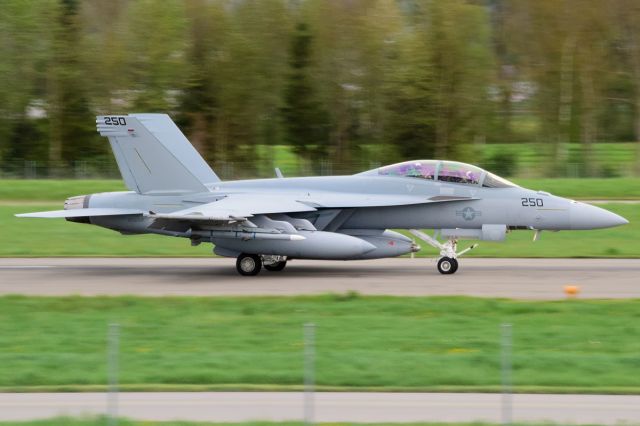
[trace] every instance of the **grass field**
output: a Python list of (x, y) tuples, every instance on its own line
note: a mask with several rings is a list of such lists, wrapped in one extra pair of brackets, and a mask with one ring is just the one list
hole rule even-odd
[[(516, 164), (515, 171), (517, 175), (523, 174), (527, 175), (532, 174), (536, 176), (552, 171), (550, 161), (552, 145), (544, 143), (519, 143), (515, 144), (489, 143), (482, 146), (481, 156), (485, 161), (493, 157), (498, 153), (510, 153)], [(609, 142), (607, 143), (597, 143), (593, 145), (593, 156), (596, 162), (595, 167), (596, 171), (604, 176), (628, 176), (633, 172), (637, 155), (637, 143), (631, 142)], [(571, 143), (566, 146), (568, 153), (567, 163), (564, 172), (570, 175), (577, 174), (582, 166), (582, 145), (575, 143)], [(462, 149), (468, 152), (475, 152), (472, 144)]]
[(555, 179), (551, 178), (539, 179), (521, 179), (513, 179), (514, 182), (523, 187), (535, 190), (543, 190), (555, 195), (575, 199), (625, 199), (629, 200), (634, 199), (640, 199), (640, 179), (636, 178), (615, 178), (605, 179), (569, 178)]
[[(66, 198), (70, 196), (102, 192), (126, 190), (121, 180), (0, 180), (0, 202), (17, 201), (26, 201), (30, 203), (41, 201), (56, 201), (60, 206)], [(514, 179), (514, 182), (531, 189), (547, 191), (555, 195), (578, 199), (640, 199), (640, 178), (578, 179), (563, 178), (553, 179)]]
[(5, 179), (0, 181), (0, 202), (15, 201), (25, 201), (30, 203), (41, 201), (56, 201), (61, 207), (65, 199), (71, 196), (103, 192), (118, 191), (122, 191), (127, 190), (121, 180), (13, 180)]
[[(118, 424), (121, 426), (274, 426), (278, 425), (291, 426), (302, 426), (306, 423), (298, 422), (256, 422), (234, 423), (213, 423), (195, 422), (177, 421), (167, 422), (145, 421), (135, 421), (123, 419), (119, 419)], [(106, 418), (72, 419), (74, 418), (60, 418), (27, 422), (0, 422), (0, 426), (102, 426), (106, 424)], [(495, 426), (490, 424), (477, 422), (471, 423), (367, 423), (365, 424), (337, 422), (330, 423), (315, 423), (320, 425), (335, 426), (355, 426), (359, 425), (368, 426), (473, 426)], [(554, 423), (545, 423), (539, 426), (552, 426)], [(532, 423), (521, 424), (523, 425), (530, 426), (537, 426)], [(520, 423), (511, 423), (516, 426)]]
[[(167, 422), (145, 421), (135, 421), (123, 419), (119, 419), (118, 424), (121, 426), (274, 426), (278, 425), (291, 426), (302, 426), (306, 423), (298, 422), (256, 422), (234, 423), (215, 423), (193, 422), (177, 421)], [(105, 418), (84, 419), (62, 418), (35, 421), (27, 422), (0, 422), (0, 426), (102, 426), (107, 423)], [(368, 426), (473, 426), (496, 426), (490, 424), (477, 422), (471, 423), (367, 423), (365, 424), (337, 422), (330, 423), (315, 423), (320, 425), (335, 426), (355, 426), (359, 425)], [(552, 426), (554, 423), (544, 423), (539, 426)], [(533, 423), (526, 423), (520, 425), (533, 426), (537, 425)], [(516, 426), (521, 423), (511, 423)]]
[(532, 302), (452, 297), (418, 298), (366, 297), (350, 294), (309, 297), (196, 298), (82, 297), (46, 298), (11, 296), (0, 298), (0, 390), (101, 390), (106, 382), (106, 339), (108, 322), (118, 322), (121, 327), (120, 381), (124, 390), (301, 389), (303, 358), (302, 323), (311, 322), (317, 324), (317, 381), (319, 389), (493, 391), (500, 390), (499, 331), (500, 323), (513, 323), (514, 384), (517, 391), (540, 392), (612, 392), (640, 393), (640, 300)]
[[(203, 244), (197, 247), (191, 247), (188, 239), (151, 235), (124, 236), (114, 231), (88, 225), (68, 222), (63, 219), (22, 219), (12, 216), (19, 212), (60, 209), (60, 205), (46, 204), (24, 206), (0, 205), (0, 256), (212, 256), (212, 244)], [(18, 228), (21, 232), (12, 232)]]
[[(0, 256), (211, 256), (212, 245), (208, 244), (192, 247), (187, 239), (150, 235), (123, 236), (116, 232), (98, 227), (68, 222), (61, 219), (21, 219), (13, 217), (15, 213), (43, 210), (60, 209), (59, 205), (49, 204), (19, 205), (0, 205)], [(517, 231), (509, 234), (505, 242), (481, 242), (479, 248), (469, 253), (470, 256), (491, 257), (640, 257), (640, 204), (610, 204), (601, 206), (624, 216), (630, 221), (629, 225), (611, 229), (588, 231), (545, 232), (539, 241), (532, 243), (532, 231)], [(422, 243), (423, 249), (418, 256), (437, 256), (437, 251)]]

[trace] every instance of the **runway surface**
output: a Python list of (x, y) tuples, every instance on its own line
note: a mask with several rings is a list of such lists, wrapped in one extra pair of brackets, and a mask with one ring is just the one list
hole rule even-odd
[[(483, 421), (497, 423), (502, 420), (501, 394), (371, 393), (317, 393), (313, 395), (314, 407), (314, 419), (319, 422), (412, 422), (419, 421), (442, 422), (460, 422)], [(132, 419), (160, 421), (175, 420), (234, 422), (257, 420), (283, 421), (303, 419), (304, 413), (304, 395), (300, 393), (266, 393), (217, 392), (213, 393), (123, 393), (118, 395), (118, 414)], [(512, 396), (512, 420), (519, 422), (543, 422), (591, 424), (640, 424), (640, 396), (592, 395), (549, 395), (523, 394)], [(107, 413), (107, 395), (102, 393), (52, 393), (22, 394), (0, 394), (0, 419), (12, 421), (29, 420), (64, 415), (75, 416)]]
[(33, 259), (3, 258), (0, 262), (0, 294), (51, 295), (115, 295), (132, 294), (150, 296), (183, 295), (217, 296), (224, 295), (293, 295), (356, 291), (362, 294), (377, 295), (461, 295), (531, 299), (564, 299), (563, 287), (567, 285), (579, 285), (581, 298), (640, 298), (640, 259), (462, 259), (460, 268), (455, 275), (442, 275), (437, 272), (434, 259), (418, 258), (385, 259), (369, 261), (293, 261), (281, 272), (264, 271), (256, 277), (244, 277), (237, 274), (234, 259), (210, 258), (38, 258)]

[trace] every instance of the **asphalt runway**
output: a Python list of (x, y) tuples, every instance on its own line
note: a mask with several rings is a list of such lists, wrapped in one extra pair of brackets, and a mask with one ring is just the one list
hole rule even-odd
[[(313, 395), (314, 407), (314, 420), (320, 422), (415, 422), (419, 421), (440, 422), (469, 422), (480, 421), (498, 423), (502, 420), (501, 394), (391, 393), (317, 393)], [(118, 395), (118, 414), (127, 418), (154, 421), (180, 420), (226, 422), (240, 422), (256, 420), (277, 421), (301, 420), (304, 415), (304, 394), (296, 392), (281, 393), (247, 392), (204, 392), (200, 393), (122, 393)], [(560, 424), (640, 424), (640, 396), (616, 395), (555, 395), (521, 394), (512, 396), (512, 415), (515, 422), (552, 422)], [(23, 421), (64, 415), (75, 416), (103, 414), (107, 412), (107, 395), (102, 393), (0, 393), (0, 419), (7, 421)]]
[(210, 296), (231, 295), (295, 295), (353, 291), (369, 295), (461, 295), (526, 299), (560, 299), (565, 297), (563, 290), (566, 285), (579, 285), (581, 298), (640, 298), (640, 259), (496, 259), (462, 258), (459, 271), (453, 275), (441, 275), (436, 270), (435, 259), (419, 258), (384, 259), (368, 261), (292, 261), (283, 272), (262, 271), (257, 277), (244, 277), (237, 274), (234, 259), (208, 258), (4, 258), (0, 260), (0, 294), (49, 295), (119, 295), (130, 294), (150, 296), (186, 295)]

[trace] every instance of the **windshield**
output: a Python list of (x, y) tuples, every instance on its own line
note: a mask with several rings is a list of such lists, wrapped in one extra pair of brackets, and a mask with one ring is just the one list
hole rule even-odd
[(412, 161), (395, 164), (378, 169), (378, 174), (382, 175), (393, 176), (415, 177), (432, 180), (434, 179), (438, 162), (434, 160), (429, 160), (425, 161)]
[(483, 187), (494, 188), (498, 188), (517, 187), (517, 185), (507, 180), (492, 173), (487, 172), (483, 182)]
[(483, 172), (483, 170), (478, 167), (463, 163), (444, 161), (442, 161), (438, 173), (438, 180), (440, 181), (478, 185)]
[(362, 174), (371, 174), (375, 173), (385, 176), (408, 177), (418, 178), (459, 184), (472, 185), (479, 185), (490, 188), (497, 188), (518, 187), (515, 184), (492, 173), (486, 171), (476, 166), (460, 162), (450, 161), (426, 160), (419, 160), (417, 161), (408, 161), (387, 166), (365, 172)]

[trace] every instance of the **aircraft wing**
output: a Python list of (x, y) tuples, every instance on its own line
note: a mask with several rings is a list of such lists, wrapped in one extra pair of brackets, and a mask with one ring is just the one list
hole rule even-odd
[(306, 212), (315, 211), (320, 208), (344, 208), (377, 207), (462, 201), (466, 201), (476, 199), (468, 197), (438, 196), (428, 198), (420, 196), (365, 194), (328, 192), (324, 193), (316, 192), (308, 194), (288, 193), (236, 193), (228, 194), (222, 199), (186, 209), (168, 213), (158, 213), (148, 212), (137, 209), (111, 208), (86, 208), (17, 214), (16, 217), (51, 218), (67, 218), (97, 216), (142, 215), (160, 219), (187, 221), (240, 221), (256, 215), (268, 214)]
[(288, 193), (232, 193), (217, 201), (206, 203), (190, 208), (168, 213), (154, 213), (149, 215), (159, 219), (169, 219), (193, 221), (236, 221), (263, 214), (290, 213), (315, 211), (320, 208), (342, 208), (375, 207), (435, 203), (458, 201), (466, 201), (476, 199), (468, 197), (438, 196), (429, 198), (418, 196), (388, 195), (345, 193), (320, 193), (316, 192), (310, 194)]
[(320, 208), (342, 208), (377, 207), (447, 202), (452, 201), (466, 201), (474, 199), (469, 197), (439, 196), (429, 198), (420, 196), (390, 195), (345, 193), (329, 192), (325, 193), (314, 192), (309, 194), (291, 193), (232, 193), (219, 200), (170, 213), (153, 214), (150, 216), (165, 219), (222, 221), (244, 219), (261, 214), (291, 213), (314, 211)]
[(320, 193), (315, 192), (298, 199), (299, 201), (314, 207), (323, 208), (347, 208), (370, 207), (383, 207), (422, 204), (437, 203), (457, 201), (467, 201), (477, 199), (472, 197), (446, 196), (437, 196), (429, 197), (413, 195), (403, 195), (371, 194), (349, 193), (330, 192)]
[[(323, 221), (313, 224), (305, 219), (288, 217), (289, 213), (312, 212), (322, 208), (339, 212), (345, 209), (439, 203), (471, 200), (476, 198), (438, 195), (431, 197), (419, 196), (364, 194), (328, 192), (324, 193), (316, 192), (303, 193), (297, 192), (248, 192), (246, 193), (228, 193), (218, 200), (202, 204), (189, 208), (167, 213), (146, 212), (145, 217), (155, 219), (150, 228), (170, 232), (185, 232), (205, 226), (210, 230), (220, 226), (224, 227), (234, 223), (240, 223), (249, 228), (277, 229), (288, 234), (295, 234), (297, 228), (325, 230), (336, 216), (329, 218), (329, 222)], [(291, 221), (296, 221), (295, 226)]]
[(293, 197), (285, 195), (271, 194), (238, 193), (236, 194), (230, 194), (220, 200), (169, 213), (153, 214), (150, 216), (162, 219), (217, 221), (234, 221), (243, 220), (249, 217), (262, 214), (287, 213), (313, 211), (318, 209), (298, 201)]

